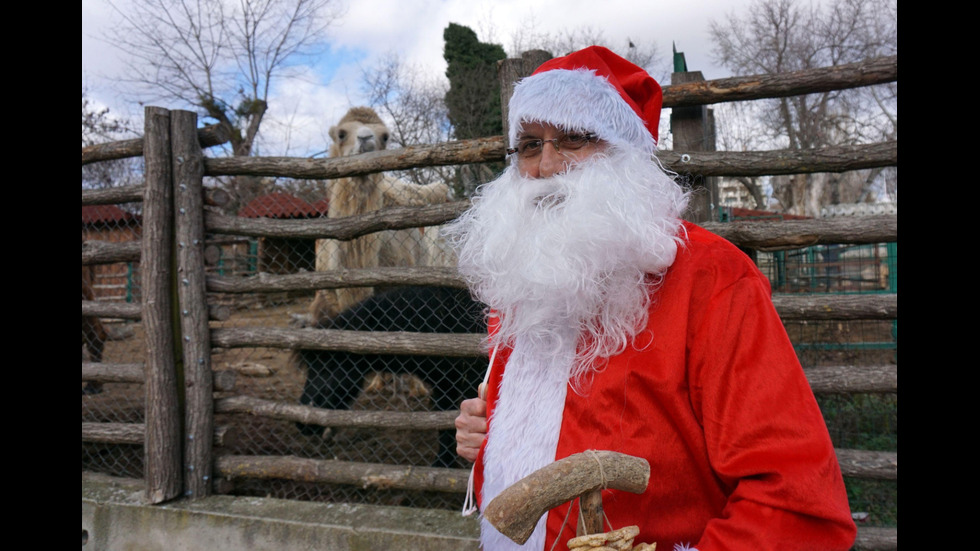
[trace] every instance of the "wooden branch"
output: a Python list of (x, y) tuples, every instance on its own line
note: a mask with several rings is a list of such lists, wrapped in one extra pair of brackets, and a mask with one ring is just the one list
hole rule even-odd
[(81, 194), (83, 206), (90, 205), (113, 204), (137, 202), (142, 202), (145, 186), (141, 185), (129, 186), (99, 189), (87, 189), (83, 188)]
[(897, 319), (897, 294), (828, 295), (776, 294), (771, 298), (782, 320), (854, 320), (858, 319), (877, 320), (888, 320)]
[(533, 531), (539, 519), (550, 510), (583, 494), (602, 488), (614, 489), (639, 494), (646, 490), (650, 476), (650, 466), (646, 459), (616, 452), (600, 450), (575, 454), (554, 462), (534, 472), (504, 490), (484, 508), (483, 515), (497, 530), (519, 544), (525, 543)]
[[(82, 362), (82, 381), (142, 384), (145, 383), (144, 364), (98, 363)], [(234, 371), (228, 370), (213, 372), (213, 385), (215, 391), (233, 391), (235, 386), (237, 375)]]
[(82, 381), (110, 382), (143, 384), (145, 380), (144, 373), (144, 364), (140, 363), (125, 364), (119, 363), (100, 363), (82, 362)]
[(275, 275), (264, 273), (247, 277), (208, 276), (206, 279), (208, 292), (237, 293), (266, 293), (386, 285), (446, 286), (465, 289), (466, 283), (455, 268), (423, 267), (389, 267), (333, 270), (324, 272), (312, 272), (282, 275)]
[(140, 320), (142, 317), (141, 304), (103, 301), (87, 301), (83, 300), (81, 307), (82, 316), (89, 317), (112, 318), (130, 320)]
[(477, 334), (353, 331), (318, 329), (290, 329), (267, 327), (245, 328), (211, 328), (212, 346), (223, 348), (264, 347), (275, 348), (345, 351), (362, 354), (387, 354), (430, 355), (452, 357), (484, 357), (487, 353), (484, 345), (485, 335)]
[(478, 163), (503, 160), (505, 156), (505, 140), (503, 136), (494, 136), (428, 145), (418, 145), (395, 149), (370, 152), (352, 156), (322, 159), (301, 159), (285, 157), (245, 157), (205, 159), (205, 174), (210, 176), (229, 175), (278, 176), (302, 179), (329, 179), (362, 175), (384, 171), (401, 170), (423, 166), (440, 166)]
[(82, 243), (81, 249), (82, 251), (82, 265), (103, 264), (108, 264), (120, 262), (138, 262), (140, 258), (140, 251), (141, 243), (137, 241), (112, 242), (93, 240), (87, 240)]
[(324, 460), (305, 459), (296, 457), (270, 456), (219, 456), (215, 461), (215, 474), (226, 478), (275, 479), (284, 479), (323, 483), (354, 485), (365, 489), (430, 491), (450, 493), (465, 493), (470, 470), (411, 466), (404, 466)]
[[(114, 204), (136, 202), (142, 202), (145, 189), (145, 185), (137, 185), (100, 189), (82, 189), (81, 197), (83, 206), (89, 205)], [(219, 188), (206, 188), (205, 193), (205, 204), (219, 207), (226, 206), (231, 200), (231, 195), (226, 191)]]
[(843, 476), (866, 479), (891, 480), (897, 480), (897, 452), (875, 451), (844, 449), (835, 449)]
[(216, 399), (214, 407), (215, 413), (237, 413), (254, 415), (274, 419), (319, 425), (327, 427), (344, 427), (411, 430), (442, 430), (455, 428), (454, 421), (459, 412), (453, 411), (422, 412), (372, 411), (330, 410), (307, 406), (267, 400), (245, 396), (236, 396)]
[(665, 86), (663, 90), (663, 108), (707, 105), (716, 103), (785, 97), (867, 86), (898, 81), (897, 56), (887, 56), (843, 65), (775, 74), (769, 74), (735, 77)]
[[(312, 179), (328, 179), (379, 172), (437, 165), (430, 160), (445, 148), (438, 158), (440, 165), (498, 161), (505, 160), (504, 136), (413, 147), (426, 150), (425, 154), (407, 155), (398, 149), (378, 151), (347, 157), (323, 160), (276, 157), (242, 157), (205, 159), (206, 173), (210, 175), (236, 175), (281, 176)], [(808, 150), (753, 151), (749, 152), (711, 151), (686, 152), (682, 151), (658, 151), (657, 156), (665, 167), (680, 174), (693, 174), (701, 176), (753, 176), (826, 172), (840, 172), (885, 166), (897, 166), (897, 140), (883, 143), (832, 147)]]
[(831, 394), (874, 393), (890, 393), (897, 392), (898, 378), (896, 365), (882, 365), (878, 366), (833, 366), (804, 368), (804, 371), (814, 393), (822, 395)]
[(817, 149), (737, 152), (723, 151), (659, 151), (655, 154), (665, 167), (682, 175), (694, 175), (702, 177), (717, 176), (727, 177), (817, 173), (822, 172), (839, 172), (898, 165), (897, 140), (879, 143), (845, 146), (834, 146)]
[[(99, 161), (103, 161), (143, 155), (144, 137), (117, 141), (82, 147), (82, 165)], [(229, 141), (228, 131), (217, 125), (210, 125), (196, 131), (200, 146), (206, 148), (221, 144)]]
[[(143, 445), (145, 440), (145, 425), (140, 423), (116, 423), (82, 422), (82, 442), (89, 442), (120, 444)], [(213, 438), (215, 446), (233, 446), (239, 437), (239, 431), (233, 427), (225, 426), (215, 427)]]
[(876, 215), (855, 217), (838, 217), (810, 220), (758, 221), (715, 222), (699, 224), (704, 228), (723, 237), (739, 247), (768, 251), (804, 248), (810, 246), (824, 244), (857, 244), (897, 242), (897, 215)]
[(453, 202), (417, 207), (406, 206), (400, 207), (390, 207), (355, 216), (330, 219), (326, 218), (299, 220), (279, 220), (267, 218), (247, 218), (223, 215), (210, 212), (205, 214), (205, 224), (208, 232), (231, 235), (243, 235), (261, 237), (310, 238), (314, 239), (325, 238), (349, 240), (372, 232), (438, 225), (455, 219), (471, 205), (467, 199)]
[[(81, 308), (83, 316), (90, 317), (112, 318), (138, 321), (142, 318), (142, 308), (141, 304), (112, 302), (108, 301), (87, 301), (83, 300)], [(227, 320), (230, 315), (230, 310), (227, 306), (215, 304), (216, 305), (207, 305), (208, 311), (208, 319), (212, 320), (221, 321)]]
[(852, 551), (893, 551), (897, 550), (897, 528), (889, 527), (858, 527), (857, 536)]

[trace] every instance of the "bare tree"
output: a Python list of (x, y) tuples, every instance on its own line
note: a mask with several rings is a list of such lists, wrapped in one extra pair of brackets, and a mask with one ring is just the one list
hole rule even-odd
[[(82, 147), (137, 136), (131, 126), (130, 121), (112, 116), (108, 108), (97, 108), (89, 99), (87, 89), (82, 85)], [(141, 171), (141, 158), (126, 158), (87, 164), (82, 166), (82, 186), (89, 188), (104, 188), (138, 183)]]
[[(829, 0), (823, 4), (803, 4), (797, 0), (757, 0), (742, 17), (731, 13), (725, 21), (711, 23), (711, 32), (715, 45), (715, 59), (732, 70), (735, 75), (768, 74), (845, 64), (880, 56), (897, 54), (897, 5), (895, 0)], [(765, 144), (774, 147), (802, 149), (897, 139), (897, 86), (893, 84), (850, 90), (844, 90), (769, 100), (763, 109), (757, 110)], [(872, 188), (880, 181), (881, 170), (839, 175), (814, 175), (772, 178), (773, 193), (784, 211), (813, 215), (824, 204), (844, 201), (851, 196), (873, 200)]]
[(135, 0), (124, 5), (110, 3), (122, 21), (104, 38), (128, 56), (129, 78), (133, 93), (141, 104), (148, 101), (177, 101), (199, 108), (205, 117), (213, 119), (230, 131), (233, 156), (251, 155), (263, 118), (269, 107), (267, 102), (272, 81), (284, 75), (298, 60), (315, 53), (327, 27), (340, 15), (338, 0), (239, 0), (235, 2), (196, 0)]
[[(406, 65), (397, 52), (390, 52), (381, 57), (376, 67), (362, 71), (361, 90), (368, 102), (385, 122), (392, 134), (388, 148), (440, 143), (453, 139), (445, 98), (449, 83), (440, 75), (428, 75), (417, 66)], [(419, 185), (426, 185), (438, 182), (449, 182), (453, 180), (454, 166), (427, 167), (395, 172), (395, 176)]]

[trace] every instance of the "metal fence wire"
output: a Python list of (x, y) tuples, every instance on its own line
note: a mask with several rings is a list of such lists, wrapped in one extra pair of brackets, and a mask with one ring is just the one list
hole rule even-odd
[[(254, 347), (212, 349), (213, 371), (235, 374), (232, 388), (216, 388), (215, 399), (242, 396), (290, 404), (360, 411), (453, 411), (462, 399), (473, 396), (487, 366), (486, 358), (367, 354)], [(209, 302), (230, 307), (232, 314), (225, 321), (211, 321), (211, 328), (269, 327), (485, 334), (483, 306), (470, 300), (467, 290), (448, 288), (378, 288), (354, 289), (360, 303), (319, 321), (310, 314), (316, 294), (310, 291), (247, 295), (211, 293)], [(455, 454), (451, 431), (329, 427), (279, 420), (257, 415), (217, 411), (214, 425), (230, 429), (215, 451), (218, 455), (279, 456), (401, 465), (469, 468)], [(856, 293), (897, 291), (897, 246), (893, 245), (823, 246), (798, 250), (758, 253), (756, 260), (777, 293)], [(897, 321), (792, 321), (785, 325), (804, 366), (897, 364)], [(219, 247), (219, 259), (208, 267), (210, 274), (243, 278), (261, 273), (290, 274), (342, 265), (350, 259), (321, 257), (324, 251), (342, 254), (343, 249), (312, 239), (249, 238), (209, 234), (208, 241)], [(252, 479), (225, 482), (218, 492), (308, 500), (368, 503), (457, 509), (463, 496), (433, 492), (414, 492), (295, 481)], [(820, 402), (836, 447), (897, 450), (897, 395), (820, 397)], [(83, 317), (83, 362), (107, 362), (138, 365), (144, 361), (141, 322)], [(82, 422), (143, 423), (145, 404), (143, 386), (137, 382), (83, 383)], [(83, 299), (139, 303), (139, 264), (83, 265)], [(384, 242), (376, 251), (408, 251), (399, 265), (446, 266), (445, 244), (438, 242), (438, 228), (380, 232), (370, 237)], [(83, 469), (128, 477), (142, 477), (142, 446), (136, 441), (126, 444), (82, 442)], [(299, 199), (279, 190), (239, 200), (229, 215), (272, 218), (322, 217), (315, 198)], [(139, 240), (139, 211), (87, 213), (83, 207), (83, 240)], [(852, 506), (862, 510), (877, 507), (854, 496)], [(864, 491), (879, 500), (882, 491)]]

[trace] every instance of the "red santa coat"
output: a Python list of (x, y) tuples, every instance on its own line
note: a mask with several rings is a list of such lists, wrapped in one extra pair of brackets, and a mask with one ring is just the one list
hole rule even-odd
[[(689, 545), (701, 551), (810, 549), (824, 551), (850, 548), (856, 536), (838, 463), (823, 418), (782, 324), (771, 302), (769, 282), (749, 259), (729, 242), (695, 225), (685, 224), (688, 236), (655, 295), (647, 327), (653, 343), (639, 350), (633, 347), (612, 358), (582, 394), (567, 392), (555, 460), (590, 449), (610, 450), (647, 458), (651, 467), (650, 484), (643, 495), (611, 490), (603, 491), (603, 507), (614, 529), (637, 524), (641, 530), (636, 542), (658, 542), (658, 548), (670, 550), (674, 544)], [(568, 504), (549, 513), (545, 542), (548, 550), (563, 529), (557, 549), (567, 549), (565, 542), (573, 536), (577, 506), (564, 527)], [(488, 417), (491, 424), (508, 353), (499, 352), (488, 383)], [(482, 507), (483, 449), (474, 468), (474, 486)]]

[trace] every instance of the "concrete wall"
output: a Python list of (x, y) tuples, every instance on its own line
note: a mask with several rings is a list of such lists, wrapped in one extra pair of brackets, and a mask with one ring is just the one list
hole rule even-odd
[(83, 473), (82, 484), (82, 511), (83, 551), (172, 551), (195, 550), (217, 551), (268, 550), (282, 551), (303, 550), (357, 551), (409, 549), (423, 551), (478, 551), (479, 525), (476, 515), (465, 517), (454, 511), (361, 505), (316, 503), (266, 498), (219, 496), (152, 506), (143, 504), (142, 482)]

